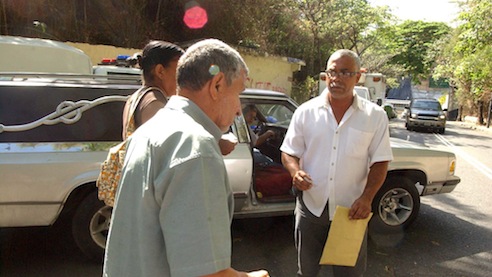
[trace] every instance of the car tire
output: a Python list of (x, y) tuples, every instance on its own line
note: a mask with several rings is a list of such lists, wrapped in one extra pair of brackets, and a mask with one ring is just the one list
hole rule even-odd
[(445, 132), (445, 127), (441, 128), (440, 128), (438, 132), (440, 134), (444, 134)]
[(99, 262), (103, 261), (104, 251), (109, 228), (110, 218), (111, 220), (112, 207), (106, 206), (103, 202), (98, 199), (97, 191), (94, 191), (86, 196), (82, 201), (75, 212), (72, 221), (72, 233), (75, 241), (80, 250), (91, 260)]
[(373, 215), (370, 224), (371, 231), (378, 233), (396, 233), (408, 228), (418, 215), (420, 204), (420, 198), (414, 182), (405, 177), (393, 176), (388, 176), (385, 182), (374, 198), (372, 205)]

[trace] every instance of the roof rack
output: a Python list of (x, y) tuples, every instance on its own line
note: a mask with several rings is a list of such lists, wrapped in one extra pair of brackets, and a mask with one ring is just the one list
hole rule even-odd
[(55, 83), (62, 83), (85, 84), (89, 83), (92, 84), (125, 84), (142, 85), (141, 77), (137, 75), (110, 75), (85, 74), (69, 73), (47, 73), (25, 72), (0, 72), (0, 81), (32, 82)]

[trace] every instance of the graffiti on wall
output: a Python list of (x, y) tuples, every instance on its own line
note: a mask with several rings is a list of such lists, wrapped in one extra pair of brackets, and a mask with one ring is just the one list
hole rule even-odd
[(263, 81), (255, 81), (253, 78), (249, 77), (247, 79), (247, 87), (252, 88), (260, 89), (271, 90), (284, 93), (287, 93), (287, 89), (284, 87), (274, 84), (271, 83), (273, 82)]

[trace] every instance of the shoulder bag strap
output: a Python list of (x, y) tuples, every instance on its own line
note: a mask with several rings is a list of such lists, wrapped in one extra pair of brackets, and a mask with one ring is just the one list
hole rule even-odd
[(156, 87), (149, 87), (145, 88), (141, 88), (131, 96), (130, 101), (130, 106), (127, 120), (126, 137), (128, 137), (136, 130), (135, 125), (134, 114), (139, 103), (142, 98), (149, 92), (153, 90), (156, 90), (162, 93), (161, 89), (160, 89)]

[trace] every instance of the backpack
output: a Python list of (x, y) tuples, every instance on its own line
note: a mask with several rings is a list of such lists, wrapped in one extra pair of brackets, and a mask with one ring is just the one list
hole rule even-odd
[[(98, 198), (103, 201), (107, 206), (113, 206), (117, 189), (121, 176), (126, 153), (127, 140), (125, 140), (120, 143), (110, 148), (105, 161), (101, 165), (100, 173), (96, 182), (96, 186), (98, 189)], [(126, 133), (127, 139), (136, 129), (134, 117), (134, 113), (142, 97), (148, 92), (152, 90), (160, 90), (154, 87), (150, 87), (146, 89), (140, 89), (129, 97), (129, 102), (130, 108), (128, 114)]]

